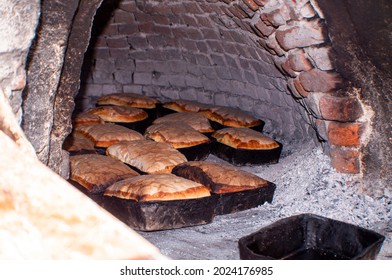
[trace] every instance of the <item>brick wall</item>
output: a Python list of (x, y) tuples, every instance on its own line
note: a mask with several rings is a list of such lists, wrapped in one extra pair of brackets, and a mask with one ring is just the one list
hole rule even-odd
[(363, 107), (357, 96), (358, 90), (350, 85), (335, 69), (332, 45), (323, 14), (314, 0), (253, 0), (147, 1), (120, 0), (106, 2), (96, 17), (92, 43), (86, 57), (81, 90), (78, 97), (78, 106), (80, 110), (93, 105), (99, 95), (115, 92), (136, 92), (162, 99), (179, 98), (240, 108), (250, 112), (266, 121), (266, 131), (286, 142), (312, 142), (311, 139), (326, 143), (326, 152), (331, 155), (332, 164), (339, 172), (360, 173), (360, 150), (368, 129), (369, 122), (365, 117)]

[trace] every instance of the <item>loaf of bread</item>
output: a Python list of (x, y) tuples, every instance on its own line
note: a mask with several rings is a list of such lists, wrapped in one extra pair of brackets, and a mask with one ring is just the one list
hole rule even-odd
[(178, 99), (179, 100), (174, 100), (166, 102), (161, 106), (164, 108), (169, 109), (176, 112), (198, 112), (203, 109), (206, 109), (211, 107), (211, 105), (205, 104), (199, 102), (186, 100)]
[(212, 193), (219, 194), (256, 189), (268, 185), (269, 182), (258, 176), (235, 167), (229, 164), (201, 161), (190, 161), (177, 166), (173, 169), (172, 173), (176, 175), (199, 183), (209, 188)]
[(149, 116), (143, 109), (131, 107), (118, 106), (114, 106), (108, 105), (110, 106), (103, 106), (90, 109), (87, 113), (93, 114), (98, 116), (106, 122), (118, 122), (129, 123), (144, 120)]
[(248, 113), (238, 109), (226, 107), (220, 107), (216, 106), (208, 109), (204, 109), (199, 112), (203, 114), (210, 120), (216, 122), (224, 126), (235, 127), (252, 127), (260, 125), (264, 122), (254, 117)]
[(187, 161), (186, 157), (181, 153), (169, 145), (169, 144), (157, 142), (149, 140), (136, 140), (138, 141), (120, 142), (107, 148), (106, 153), (107, 155), (130, 165), (145, 173), (151, 174), (158, 173), (170, 173), (175, 166), (179, 164)]
[(190, 126), (194, 129), (202, 133), (210, 133), (214, 131), (208, 119), (203, 115), (198, 113), (192, 112), (180, 112), (178, 113), (174, 113), (166, 115), (157, 119), (153, 121), (153, 124), (158, 124), (166, 122), (179, 122), (184, 123)]
[(279, 147), (279, 144), (273, 139), (257, 131), (247, 128), (223, 128), (213, 133), (212, 137), (216, 139), (217, 142), (221, 143), (236, 149), (264, 150), (269, 150), (274, 149)]
[(82, 125), (99, 124), (103, 124), (104, 122), (99, 116), (92, 114), (91, 114), (87, 112), (83, 112), (83, 113), (76, 114), (72, 119), (72, 123), (73, 127), (81, 126)]
[(179, 177), (172, 174), (156, 174), (152, 175), (143, 175), (120, 181), (115, 183), (106, 189), (104, 196), (112, 196), (124, 199), (134, 200), (140, 202), (153, 201), (183, 200), (200, 198), (210, 196), (210, 193), (208, 188), (196, 182)]
[(144, 139), (143, 135), (133, 130), (124, 127), (119, 125), (108, 123), (103, 124), (96, 124), (80, 126), (76, 127), (75, 131), (79, 133), (93, 141), (96, 147), (106, 148), (111, 145), (118, 142), (123, 141), (128, 141), (139, 140)]
[(166, 143), (177, 149), (182, 148), (186, 148), (198, 145), (209, 142), (209, 138), (201, 133), (194, 129), (190, 126), (182, 122), (163, 122), (158, 124), (154, 124), (148, 127), (145, 132), (145, 137), (154, 141)]
[(142, 108), (149, 109), (156, 108), (156, 105), (160, 103), (158, 100), (153, 98), (144, 96), (139, 94), (131, 93), (113, 93), (115, 94), (106, 95), (99, 98), (97, 102), (98, 105), (114, 105), (130, 107)]
[(136, 176), (140, 175), (139, 174), (123, 163), (110, 157), (93, 154), (86, 154), (82, 155), (70, 156), (70, 179), (82, 186), (90, 193), (94, 194), (102, 192), (109, 186), (118, 181)]

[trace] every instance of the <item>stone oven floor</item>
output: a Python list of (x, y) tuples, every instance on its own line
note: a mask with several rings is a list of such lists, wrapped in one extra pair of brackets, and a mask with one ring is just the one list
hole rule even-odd
[[(361, 192), (361, 187), (359, 183), (346, 175), (337, 173), (330, 167), (329, 158), (323, 154), (320, 148), (308, 147), (282, 157), (278, 164), (266, 166), (244, 167), (244, 169), (277, 184), (273, 202), (265, 204), (256, 208), (232, 214), (215, 217), (211, 224), (173, 230), (150, 232), (138, 232), (144, 237), (159, 248), (163, 254), (173, 259), (179, 259), (232, 260), (239, 259), (238, 238), (252, 233), (263, 227), (283, 218), (303, 213), (311, 213), (357, 225), (383, 234), (386, 238), (377, 259), (392, 259), (392, 194), (390, 190), (386, 190), (379, 198), (372, 198)], [(221, 161), (216, 156), (208, 156), (207, 161)]]

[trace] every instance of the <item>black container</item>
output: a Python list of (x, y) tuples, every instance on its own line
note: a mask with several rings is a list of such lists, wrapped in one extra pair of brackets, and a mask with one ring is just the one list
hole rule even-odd
[(197, 161), (206, 159), (209, 156), (210, 152), (210, 148), (211, 142), (208, 142), (200, 144), (191, 147), (181, 148), (176, 149), (183, 154), (187, 159), (189, 161)]
[(258, 259), (263, 260), (283, 259), (304, 260), (338, 260), (361, 259), (375, 259), (381, 247), (385, 237), (373, 231), (362, 228), (354, 225), (312, 214), (302, 214), (280, 220), (254, 233), (239, 239), (239, 250), (241, 259), (252, 260)]
[(281, 154), (282, 148), (282, 144), (278, 142), (279, 147), (269, 150), (258, 150), (235, 148), (229, 146), (215, 141), (211, 148), (211, 153), (220, 158), (233, 164), (238, 166), (249, 165), (272, 164), (278, 163)]
[[(229, 128), (233, 126), (230, 126), (224, 125), (215, 121), (210, 120), (210, 123), (212, 127), (215, 131), (225, 128)], [(262, 122), (260, 124), (255, 126), (249, 127), (248, 128), (259, 132), (263, 132), (263, 130), (265, 123), (263, 120), (259, 120)]]
[(215, 215), (215, 211), (217, 204), (218, 196), (213, 195), (208, 197), (185, 200), (159, 201), (143, 202), (138, 202), (130, 200), (107, 196), (103, 196), (101, 206), (111, 213), (116, 217), (135, 230), (146, 231), (166, 230), (171, 229), (194, 226), (211, 223)]
[(274, 194), (276, 187), (276, 185), (270, 182), (268, 184), (259, 188), (250, 190), (220, 194), (214, 194), (220, 197), (217, 204), (216, 213), (218, 215), (223, 215), (237, 212), (257, 207), (264, 204), (266, 202), (271, 203), (273, 199)]
[(114, 124), (120, 125), (130, 129), (138, 132), (142, 134), (144, 134), (146, 128), (151, 125), (151, 124), (153, 120), (148, 117), (148, 118), (145, 119), (140, 121), (132, 122), (114, 122)]

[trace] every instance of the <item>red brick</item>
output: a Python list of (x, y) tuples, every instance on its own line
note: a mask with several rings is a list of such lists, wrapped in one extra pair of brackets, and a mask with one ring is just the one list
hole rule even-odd
[(327, 72), (316, 69), (313, 69), (309, 71), (300, 72), (299, 79), (304, 89), (310, 92), (320, 92), (327, 93), (332, 92), (336, 89), (342, 84), (342, 80), (340, 76), (336, 73), (332, 72)]
[(294, 85), (298, 92), (301, 96), (306, 97), (309, 95), (309, 92), (305, 90), (302, 86), (302, 85), (298, 79), (295, 79), (294, 81)]
[(194, 2), (184, 3), (184, 5), (186, 9), (187, 12), (191, 14), (203, 14), (203, 12), (200, 8), (196, 1)]
[(289, 80), (288, 78), (288, 87), (290, 91), (293, 95), (294, 97), (299, 99), (304, 97), (300, 95), (300, 94), (296, 88), (294, 83), (294, 79), (290, 78)]
[(289, 54), (288, 58), (290, 66), (293, 70), (299, 72), (304, 71), (308, 71), (312, 69), (313, 68), (311, 63), (305, 56), (305, 54), (303, 50), (302, 49), (298, 49), (298, 50), (293, 51)]
[(128, 2), (120, 1), (118, 8), (125, 11), (129, 12), (133, 12), (137, 11), (136, 3), (134, 1), (130, 2)]
[(264, 22), (264, 21), (260, 19), (254, 26), (266, 37), (270, 36), (275, 30), (275, 28), (271, 26), (267, 26)]
[(260, 6), (252, 0), (243, 0), (243, 1), (251, 10), (256, 11), (258, 9), (259, 9)]
[(234, 4), (234, 6), (235, 6), (242, 10), (247, 16), (249, 18), (254, 17), (252, 16), (256, 13), (245, 4), (242, 2), (237, 3), (239, 4)]
[(323, 119), (336, 121), (347, 122), (353, 122), (362, 116), (363, 112), (361, 105), (357, 98), (353, 97), (339, 97), (324, 95), (320, 99), (319, 106), (321, 115)]
[(117, 9), (114, 14), (114, 22), (117, 23), (133, 23), (135, 22), (135, 18), (133, 14), (119, 9)]
[(331, 164), (339, 173), (358, 174), (360, 171), (360, 162), (359, 158), (360, 154), (358, 150), (349, 148), (346, 148), (338, 146), (331, 146), (330, 157), (331, 155)]
[(122, 35), (127, 35), (134, 34), (138, 32), (138, 26), (133, 24), (119, 24), (118, 27), (118, 33)]
[(257, 41), (260, 45), (262, 47), (271, 54), (273, 55), (277, 55), (277, 53), (275, 52), (276, 51), (267, 46), (266, 41), (267, 40), (257, 40)]
[(154, 24), (151, 22), (147, 22), (145, 23), (139, 24), (139, 28), (140, 32), (148, 33), (152, 33), (154, 29)]
[(330, 122), (328, 126), (328, 138), (330, 143), (337, 146), (360, 146), (360, 142), (361, 130), (362, 130), (359, 123), (348, 123), (334, 122)]
[(156, 15), (152, 15), (152, 18), (155, 24), (164, 25), (169, 25), (170, 21), (170, 19), (166, 16), (162, 15), (158, 15), (158, 14)]
[(240, 19), (243, 19), (248, 17), (248, 16), (243, 10), (238, 7), (236, 7), (232, 6), (228, 8), (231, 13), (236, 17)]
[(280, 47), (276, 40), (274, 34), (266, 39), (266, 45), (271, 49), (273, 49), (278, 56), (284, 56), (286, 52), (282, 49)]
[(297, 77), (297, 75), (293, 70), (290, 64), (290, 63), (289, 59), (287, 59), (281, 64), (283, 65), (281, 65), (283, 69), (289, 76), (293, 78)]
[(171, 6), (171, 10), (174, 15), (181, 15), (186, 13), (186, 9), (182, 3), (178, 3), (176, 4), (172, 4)]
[(267, 4), (269, 0), (254, 0), (255, 3), (260, 6), (263, 6)]
[(282, 6), (282, 8), (274, 10), (266, 14), (265, 15), (268, 20), (273, 26), (278, 27), (286, 24), (287, 21), (290, 20), (290, 17), (288, 12), (286, 8), (284, 8), (286, 6)]
[(276, 32), (277, 40), (281, 47), (287, 51), (291, 49), (302, 47), (307, 47), (313, 45), (317, 45), (323, 43), (325, 40), (321, 24), (317, 21), (310, 21), (306, 22), (299, 26), (295, 26), (284, 30), (279, 30)]
[(126, 37), (122, 37), (118, 38), (107, 38), (106, 41), (109, 48), (124, 48), (128, 47), (128, 43)]

